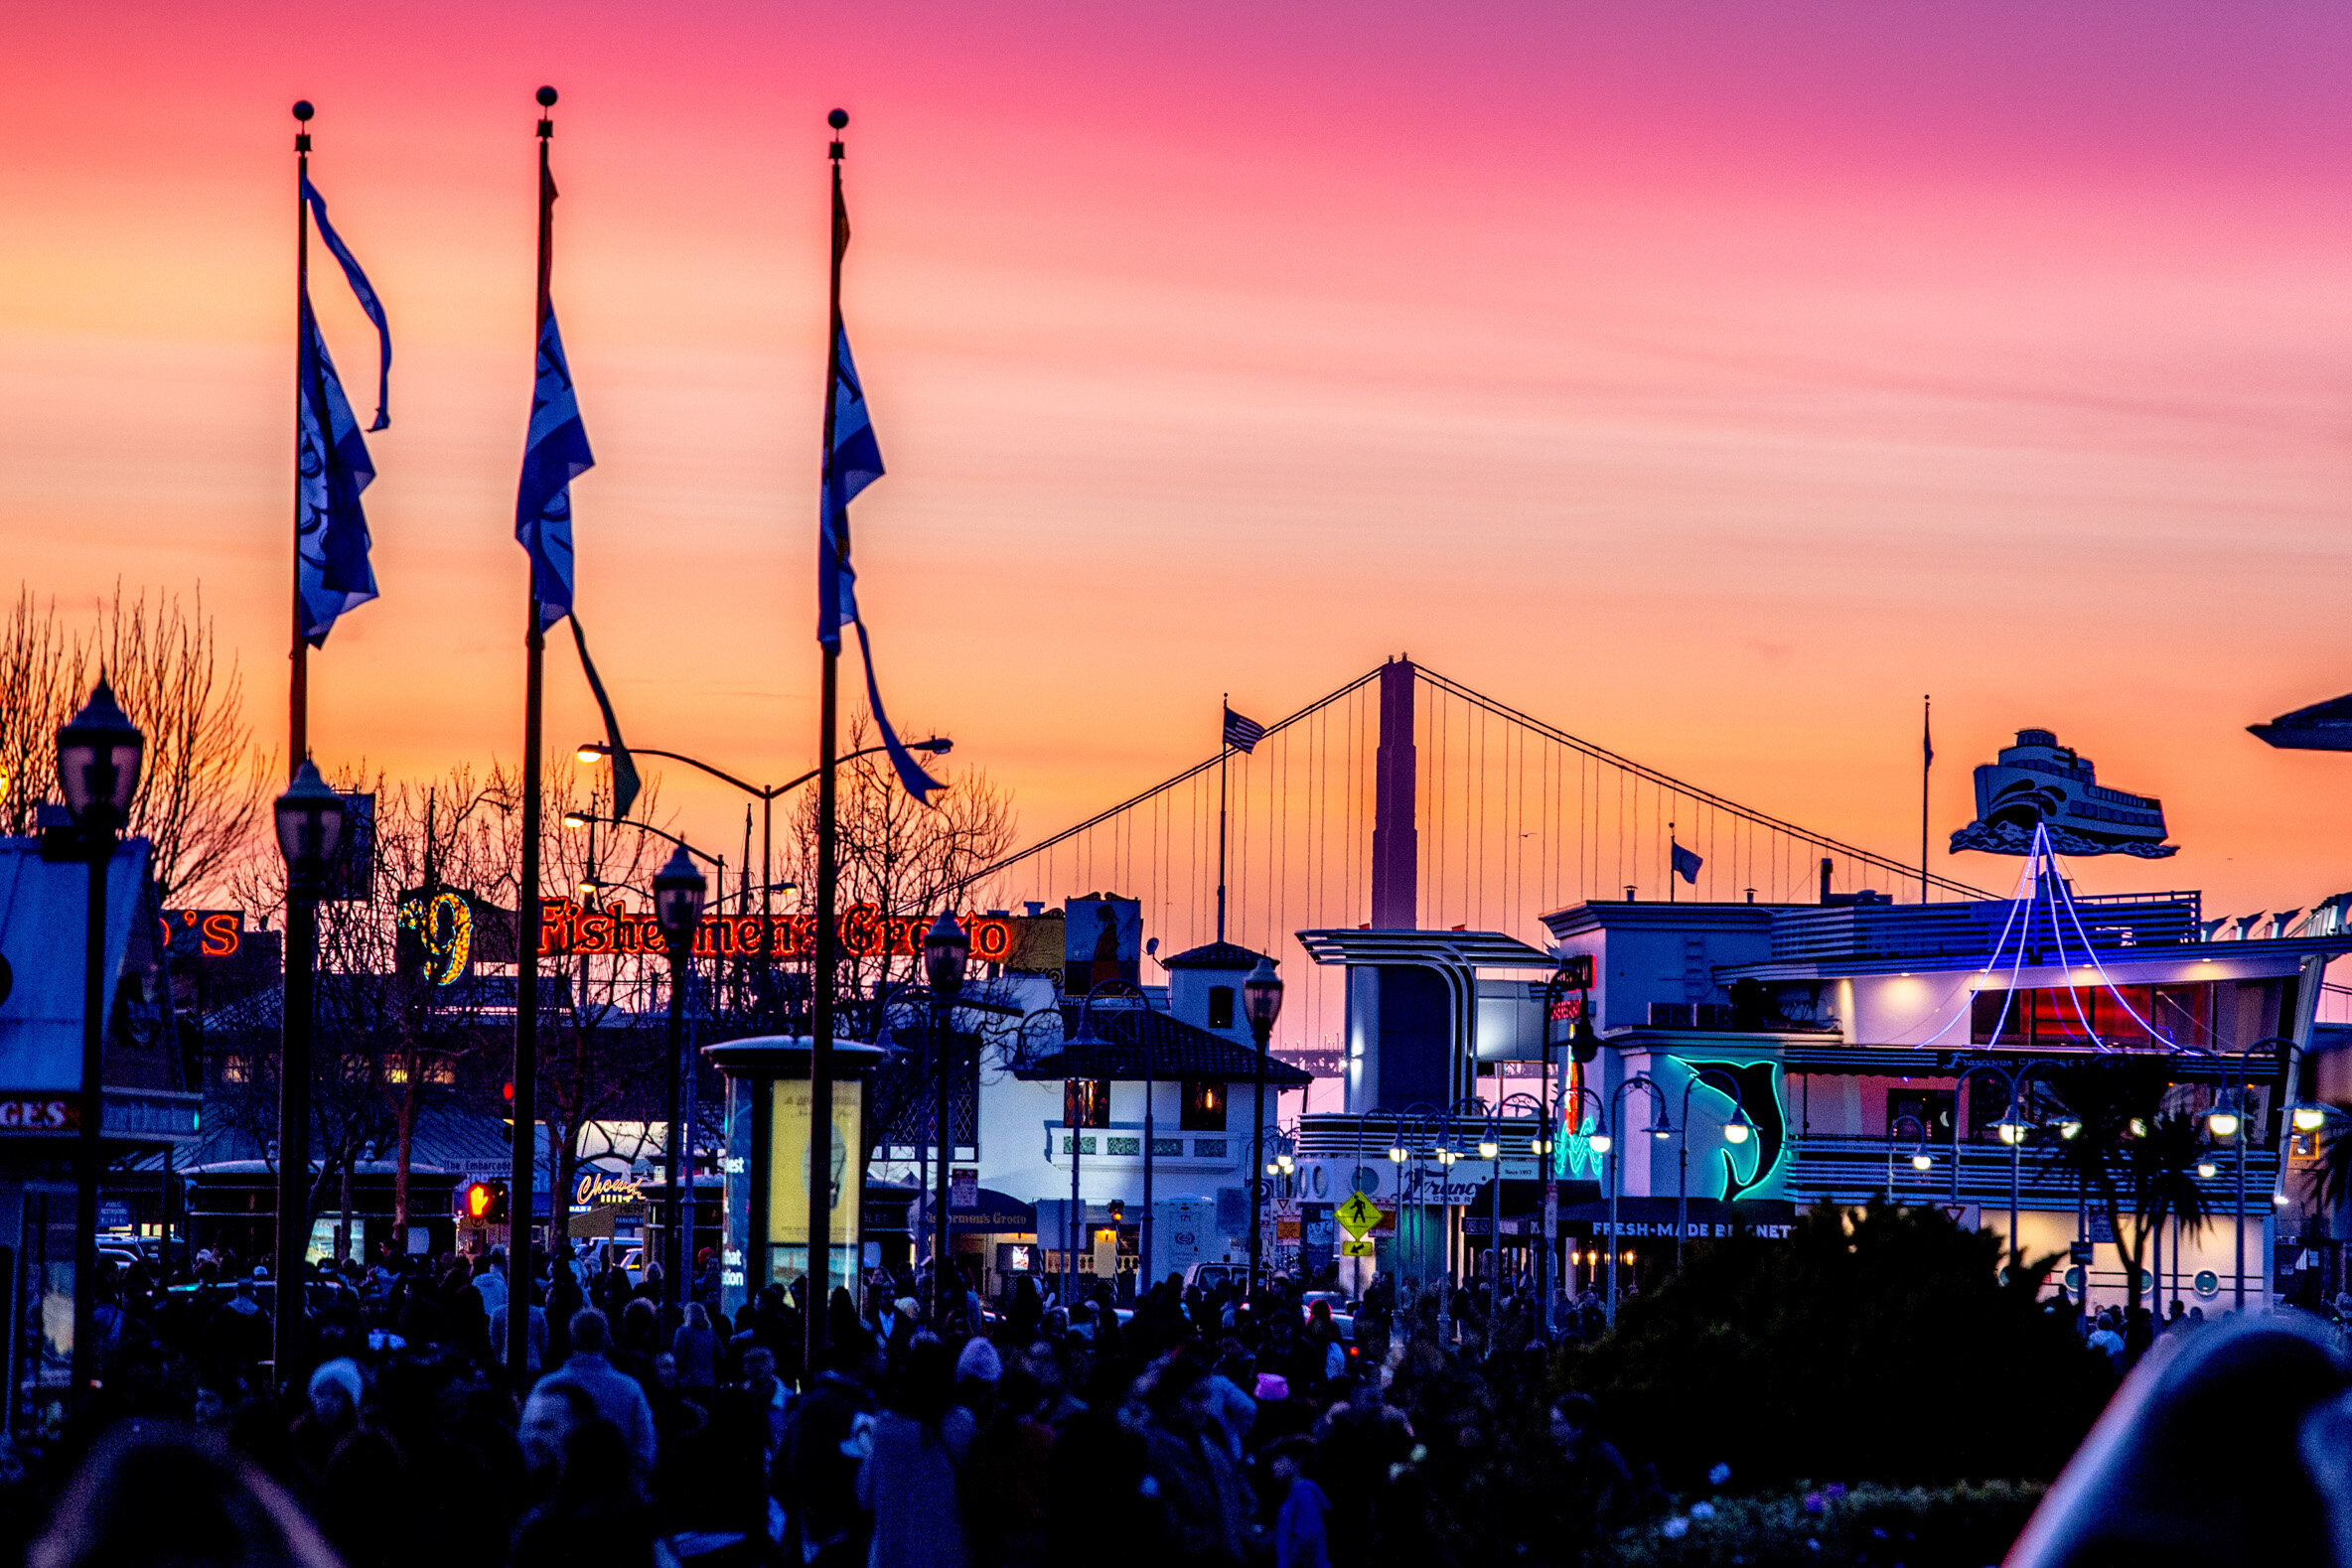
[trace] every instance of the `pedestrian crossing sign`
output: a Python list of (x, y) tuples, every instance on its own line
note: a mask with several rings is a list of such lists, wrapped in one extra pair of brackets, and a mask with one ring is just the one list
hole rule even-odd
[(1360, 1237), (1346, 1240), (1342, 1243), (1340, 1251), (1342, 1256), (1370, 1258), (1375, 1256), (1375, 1244), (1370, 1238)]
[[(1361, 1238), (1380, 1223), (1386, 1217), (1383, 1212), (1360, 1190), (1336, 1207), (1335, 1216), (1352, 1238)], [(1370, 1253), (1350, 1251), (1343, 1255), (1364, 1256)]]

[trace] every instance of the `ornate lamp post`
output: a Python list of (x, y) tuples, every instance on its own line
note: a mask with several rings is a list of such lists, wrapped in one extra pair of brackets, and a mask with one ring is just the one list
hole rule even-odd
[(682, 1301), (683, 1277), (690, 1254), (683, 1229), (691, 1224), (691, 1205), (681, 1206), (681, 1152), (685, 1182), (692, 1181), (691, 1151), (682, 1151), (682, 1034), (684, 995), (693, 939), (700, 920), (708, 883), (682, 843), (652, 880), (656, 921), (665, 939), (670, 973), (667, 1026), (664, 1158), (667, 1192), (665, 1206), (668, 1262), (663, 1283), (663, 1304), (673, 1308)]
[(103, 1033), (108, 1009), (104, 967), (106, 880), (117, 839), (135, 798), (143, 765), (144, 738), (119, 707), (102, 673), (84, 708), (58, 732), (56, 765), (66, 803), (74, 825), (75, 848), (88, 867), (79, 1122), (76, 1143), (76, 1243), (74, 1296), (74, 1327), (72, 1374), (76, 1397), (86, 1396), (95, 1383), (96, 1348), (93, 1320), (98, 1260), (95, 1244), (101, 1165)]
[(933, 1275), (934, 1322), (945, 1332), (947, 1275), (951, 1264), (950, 1198), (954, 1140), (951, 1119), (950, 1071), (952, 1005), (964, 984), (970, 940), (950, 911), (944, 909), (925, 935), (923, 944), (925, 968), (931, 995), (931, 1028), (937, 1087), (935, 1107), (936, 1177)]
[(283, 978), (276, 1243), (277, 1298), (273, 1340), (276, 1375), (282, 1387), (300, 1379), (306, 1307), (305, 1280), (309, 1220), (311, 1082), (316, 1008), (317, 907), (325, 891), (326, 875), (344, 839), (345, 797), (327, 785), (313, 763), (305, 758), (290, 787), (274, 802), (274, 826), (287, 873), (287, 916)]
[(1252, 1200), (1249, 1235), (1252, 1292), (1256, 1287), (1262, 1263), (1262, 1213), (1265, 1190), (1260, 1174), (1265, 1162), (1263, 1140), (1267, 1056), (1271, 1031), (1280, 1012), (1284, 982), (1277, 975), (1270, 957), (1262, 955), (1243, 986), (1246, 1016), (1255, 1044), (1251, 1173)]

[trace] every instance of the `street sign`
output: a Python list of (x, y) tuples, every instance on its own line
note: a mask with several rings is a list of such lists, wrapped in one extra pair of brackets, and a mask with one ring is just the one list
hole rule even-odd
[(2077, 1264), (2088, 1265), (2094, 1261), (2094, 1244), (2089, 1242), (2075, 1242), (2070, 1245), (2069, 1253), (2070, 1261)]
[(1941, 1212), (1959, 1229), (1965, 1233), (1973, 1233), (1981, 1227), (1981, 1206), (1974, 1204), (1962, 1204), (1944, 1203), (1937, 1206)]
[(978, 1196), (979, 1186), (977, 1169), (972, 1168), (951, 1168), (950, 1210), (974, 1210), (979, 1207)]
[(1361, 1237), (1380, 1223), (1386, 1217), (1382, 1210), (1362, 1192), (1353, 1194), (1336, 1208), (1335, 1216), (1351, 1237)]
[(1376, 1253), (1375, 1244), (1370, 1238), (1352, 1238), (1342, 1243), (1340, 1252), (1343, 1257), (1372, 1258)]
[(2115, 1244), (2117, 1239), (2114, 1216), (2105, 1209), (2090, 1209), (2086, 1214), (2088, 1235), (2091, 1241)]

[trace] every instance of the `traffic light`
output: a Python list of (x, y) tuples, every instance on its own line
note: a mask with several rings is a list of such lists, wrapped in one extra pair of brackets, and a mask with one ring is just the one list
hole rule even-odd
[(503, 1181), (485, 1181), (471, 1184), (465, 1191), (466, 1215), (473, 1222), (487, 1224), (506, 1222), (509, 1216), (509, 1196), (507, 1183)]

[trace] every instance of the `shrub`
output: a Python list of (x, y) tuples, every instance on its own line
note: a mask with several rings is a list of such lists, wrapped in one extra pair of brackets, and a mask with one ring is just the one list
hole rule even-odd
[(1623, 1568), (1981, 1568), (2000, 1562), (2045, 1490), (2037, 1484), (1990, 1483), (1926, 1489), (1809, 1487), (1699, 1504), (1621, 1533), (1612, 1556)]
[(1624, 1304), (1616, 1332), (1589, 1345), (1565, 1347), (1553, 1363), (1554, 1387), (1584, 1389), (1600, 1402), (1606, 1431), (1636, 1464), (1653, 1462), (1669, 1488), (1688, 1488), (1715, 1461), (1728, 1460), (1744, 1483), (1772, 1485), (1811, 1475), (1906, 1484), (1943, 1484), (1967, 1478), (2051, 1478), (2080, 1441), (2115, 1384), (2103, 1358), (2081, 1343), (2071, 1313), (2045, 1311), (2037, 1298), (2049, 1261), (2006, 1284), (1997, 1280), (1998, 1242), (1989, 1232), (1962, 1233), (1938, 1212), (1873, 1206), (1853, 1216), (1826, 1205), (1803, 1215), (1786, 1241), (1738, 1237), (1694, 1249), (1682, 1273), (1653, 1294)]

